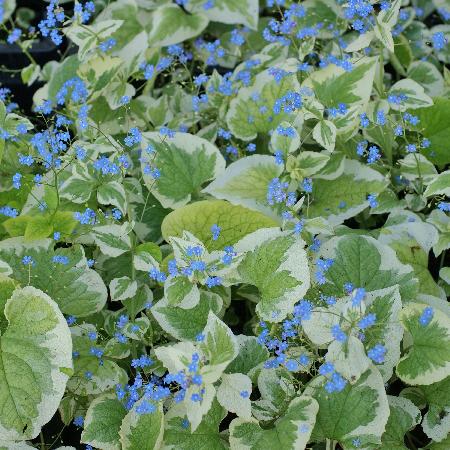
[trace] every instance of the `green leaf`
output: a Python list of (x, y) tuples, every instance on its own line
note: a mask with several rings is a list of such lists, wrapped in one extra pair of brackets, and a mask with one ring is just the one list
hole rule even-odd
[(33, 217), (29, 220), (25, 229), (24, 238), (25, 241), (30, 241), (42, 239), (47, 237), (53, 232), (53, 227), (50, 221), (50, 217), (46, 216), (37, 216)]
[[(414, 269), (415, 276), (418, 280), (419, 293), (440, 297), (444, 297), (442, 290), (434, 280), (428, 268), (428, 252), (424, 251), (418, 244), (415, 239), (410, 239), (404, 238), (393, 241), (390, 245), (396, 252), (398, 259), (404, 264), (410, 265)], [(430, 237), (431, 232), (423, 237)], [(426, 227), (422, 228), (425, 232)], [(412, 231), (408, 234), (412, 235)], [(407, 225), (412, 225), (408, 223)]]
[(428, 385), (442, 380), (448, 375), (450, 368), (450, 320), (444, 312), (435, 308), (433, 318), (429, 324), (425, 326), (421, 325), (419, 321), (423, 310), (428, 306), (424, 304), (410, 303), (402, 310), (400, 318), (402, 325), (411, 337), (410, 345), (406, 347), (406, 353), (397, 364), (396, 373), (405, 383), (412, 384)]
[(301, 450), (305, 449), (311, 435), (312, 430), (314, 426), (318, 407), (316, 400), (308, 396), (303, 395), (294, 399), (290, 402), (285, 414), (276, 421), (273, 428), (263, 430), (256, 419), (247, 420), (240, 418), (233, 420), (230, 425), (230, 446), (232, 450), (251, 449), (251, 450), (277, 448), (282, 449), (297, 449)]
[(41, 427), (53, 417), (63, 396), (68, 376), (60, 369), (72, 367), (72, 347), (69, 329), (65, 319), (55, 302), (43, 292), (30, 286), (21, 289), (17, 289), (6, 303), (4, 314), (9, 326), (0, 337), (0, 433), (3, 439), (14, 440), (22, 440), (35, 438), (39, 434)]
[(423, 195), (427, 197), (434, 195), (439, 195), (439, 194), (443, 195), (450, 196), (450, 170), (441, 173), (434, 178), (428, 185)]
[(209, 311), (218, 314), (222, 308), (222, 299), (218, 295), (211, 292), (200, 291), (200, 300), (196, 306), (187, 310), (176, 306), (169, 306), (167, 299), (164, 298), (151, 308), (151, 312), (161, 327), (168, 333), (179, 340), (187, 340), (194, 341), (197, 335), (202, 332), (206, 325), (208, 317)]
[(334, 263), (326, 273), (327, 282), (323, 287), (324, 294), (341, 296), (343, 292), (343, 287), (346, 282), (352, 283), (355, 288), (363, 287), (368, 292), (393, 286), (398, 283), (402, 300), (410, 300), (416, 297), (417, 282), (414, 278), (414, 272), (410, 266), (401, 264), (393, 250), (389, 247), (368, 236), (346, 235), (340, 237), (336, 237), (329, 240), (321, 251), (320, 256), (334, 259)]
[[(58, 305), (63, 313), (80, 317), (90, 315), (102, 309), (107, 299), (107, 290), (99, 274), (93, 270), (88, 268), (83, 248), (77, 245), (70, 248), (61, 248), (53, 251), (54, 242), (48, 239), (40, 241), (35, 241), (31, 244), (25, 243), (22, 238), (12, 238), (4, 240), (0, 243), (0, 259), (8, 263), (13, 270), (13, 277), (23, 285), (30, 284), (48, 294)], [(69, 264), (62, 264), (54, 263), (52, 258), (56, 255), (66, 256)], [(25, 266), (22, 262), (23, 256), (31, 256), (34, 262), (32, 266)]]
[(398, 284), (394, 286), (374, 291), (367, 293), (364, 301), (366, 305), (365, 315), (372, 314), (376, 314), (376, 326), (370, 327), (364, 331), (364, 346), (367, 351), (380, 343), (386, 347), (385, 362), (376, 366), (383, 376), (383, 380), (387, 382), (391, 378), (394, 368), (400, 357), (400, 345), (403, 335), (403, 331), (399, 321), (399, 316), (402, 305)]
[(304, 248), (305, 244), (303, 240), (297, 236), (279, 230), (275, 228), (265, 228), (248, 235), (236, 244), (235, 251), (246, 253), (238, 267), (238, 271), (244, 283), (252, 284), (258, 288), (261, 297), (255, 309), (262, 319), (274, 322), (278, 322), (284, 319), (286, 315), (292, 312), (295, 304), (302, 298), (309, 288), (310, 280), (307, 256)]
[(101, 55), (95, 58), (91, 58), (80, 65), (77, 72), (82, 79), (87, 82), (90, 88), (90, 91), (94, 93), (97, 97), (109, 86), (111, 82), (118, 74), (123, 63), (121, 59), (117, 57), (112, 57), (108, 55)]
[(450, 402), (450, 377), (448, 377), (442, 381), (426, 386), (421, 386), (420, 390), (423, 395), (428, 406), (428, 410), (424, 416), (422, 423), (422, 427), (427, 436), (438, 442), (445, 441), (450, 431), (450, 410), (449, 406)]
[[(165, 240), (172, 236), (181, 238), (183, 231), (188, 231), (201, 240), (205, 245), (208, 250), (222, 250), (225, 246), (235, 244), (239, 239), (259, 229), (278, 225), (273, 219), (259, 212), (253, 211), (238, 205), (234, 205), (226, 201), (218, 200), (208, 200), (193, 203), (185, 206), (174, 211), (167, 215), (162, 224), (162, 233)], [(212, 239), (211, 227), (215, 224), (221, 227), (221, 232), (217, 240)]]
[(372, 366), (363, 374), (355, 384), (348, 383), (342, 391), (328, 394), (322, 386), (326, 379), (322, 376), (315, 378), (307, 387), (304, 393), (315, 398), (320, 406), (316, 419), (316, 423), (311, 437), (313, 441), (319, 442), (329, 439), (337, 441), (346, 448), (353, 448), (352, 439), (360, 439), (362, 448), (379, 445), (389, 416), (389, 407), (382, 378), (376, 367)]
[(331, 64), (324, 68), (314, 72), (303, 82), (302, 87), (308, 87), (313, 90), (318, 101), (326, 108), (336, 107), (340, 103), (345, 103), (349, 109), (349, 113), (333, 120), (338, 134), (358, 126), (358, 112), (365, 111), (372, 89), (376, 66), (377, 58), (362, 57), (358, 62), (353, 64), (353, 69), (349, 72), (341, 68)]
[(61, 185), (59, 193), (61, 198), (67, 199), (74, 203), (81, 204), (88, 202), (95, 188), (96, 182), (94, 178), (89, 174), (87, 170), (76, 169), (77, 166), (73, 166), (72, 173), (70, 177)]
[(306, 177), (313, 175), (320, 171), (328, 162), (330, 158), (327, 154), (309, 151), (301, 151), (299, 155), (294, 159), (294, 157), (288, 157), (287, 164), (286, 166), (292, 178), (297, 180), (301, 180)]
[[(223, 374), (221, 383), (217, 390), (217, 399), (219, 402), (226, 410), (246, 419), (251, 419), (251, 406), (250, 397), (252, 390), (252, 383), (249, 377), (241, 373), (233, 373), (231, 374)], [(248, 395), (247, 397), (240, 395), (245, 391)]]
[(388, 95), (400, 96), (406, 94), (407, 98), (399, 104), (391, 103), (390, 106), (393, 110), (404, 111), (408, 109), (416, 109), (434, 105), (433, 101), (425, 92), (423, 87), (413, 80), (405, 78), (395, 83), (389, 90)]
[(266, 422), (274, 420), (283, 415), (287, 405), (296, 395), (296, 390), (292, 375), (283, 367), (279, 367), (275, 369), (261, 369), (257, 378), (258, 388), (262, 398), (252, 403), (252, 413), (258, 420)]
[(77, 55), (71, 55), (64, 59), (57, 67), (52, 73), (48, 85), (48, 99), (52, 100), (56, 100), (56, 95), (64, 83), (68, 80), (76, 76), (80, 63)]
[(119, 433), (123, 420), (127, 414), (127, 411), (120, 401), (119, 401), (114, 393), (109, 393), (98, 397), (93, 400), (88, 408), (84, 422), (84, 429), (81, 436), (81, 442), (106, 450), (121, 450)]
[(442, 75), (435, 65), (427, 61), (414, 61), (409, 65), (407, 74), (408, 78), (412, 79), (423, 87), (427, 95), (434, 97), (438, 97), (442, 95), (444, 90), (444, 79)]
[(134, 297), (136, 293), (137, 289), (137, 282), (125, 276), (120, 278), (114, 278), (111, 282), (109, 288), (112, 301), (119, 301)]
[(283, 168), (281, 165), (276, 164), (273, 157), (264, 155), (252, 155), (238, 160), (229, 165), (224, 172), (202, 191), (210, 194), (217, 198), (227, 200), (234, 204), (238, 204), (263, 213), (269, 216), (276, 217), (276, 215), (271, 207), (267, 204), (267, 192), (268, 186), (272, 179), (281, 175)]
[(414, 114), (418, 116), (420, 120), (419, 127), (424, 137), (430, 140), (430, 148), (419, 150), (431, 161), (440, 165), (450, 164), (450, 155), (447, 149), (447, 145), (450, 139), (450, 99), (442, 98), (435, 98), (433, 106), (416, 110)]
[[(342, 18), (341, 7), (332, 0), (307, 0), (301, 3), (305, 10), (305, 14), (300, 17), (296, 18), (297, 25), (296, 30), (299, 31), (308, 28), (317, 30), (317, 36), (322, 39), (328, 39), (335, 38), (337, 34), (341, 34), (345, 31), (347, 26), (346, 21)], [(329, 25), (333, 25), (332, 29)]]
[(320, 216), (326, 218), (333, 225), (341, 224), (345, 220), (358, 214), (368, 207), (367, 195), (372, 194), (378, 194), (385, 190), (387, 186), (387, 180), (378, 172), (354, 160), (346, 159), (344, 165), (344, 171), (338, 178), (330, 179), (319, 178), (314, 180), (313, 184), (312, 201), (309, 207), (309, 217), (316, 217)]
[(388, 399), (390, 412), (388, 421), (386, 425), (386, 429), (381, 439), (382, 443), (380, 449), (385, 450), (403, 450), (407, 449), (404, 443), (405, 434), (419, 424), (421, 419), (421, 415), (420, 411), (411, 401), (406, 398), (400, 397), (388, 396)]
[(162, 402), (158, 402), (156, 411), (150, 414), (137, 414), (135, 409), (142, 401), (137, 403), (133, 409), (127, 413), (122, 422), (119, 433), (122, 446), (122, 450), (153, 450), (161, 447), (164, 431), (164, 416)]
[(183, 415), (174, 410), (170, 410), (166, 416), (164, 439), (165, 444), (181, 450), (203, 449), (214, 450), (224, 450), (229, 448), (227, 441), (219, 432), (219, 426), (221, 422), (225, 417), (227, 413), (215, 399), (211, 407), (208, 412), (204, 417), (197, 429), (193, 431), (183, 425)]
[(267, 348), (259, 344), (255, 336), (238, 335), (236, 336), (239, 347), (239, 352), (235, 359), (229, 364), (225, 370), (226, 373), (239, 373), (248, 374), (254, 368), (268, 359), (269, 355)]
[(227, 24), (243, 24), (255, 30), (257, 29), (259, 9), (258, 0), (224, 0), (212, 3), (212, 7), (206, 9), (204, 6), (204, 0), (191, 0), (187, 5), (187, 9), (191, 11), (204, 14), (209, 20)]
[[(91, 353), (92, 343), (88, 336), (88, 332), (96, 330), (94, 326), (87, 324), (81, 326), (71, 327), (72, 339), (74, 350), (78, 353), (78, 357), (74, 359), (74, 373), (67, 385), (67, 390), (76, 396), (80, 396), (97, 395), (114, 389), (117, 384), (125, 384), (128, 380), (126, 372), (108, 357), (103, 360), (103, 364), (99, 364), (99, 359)], [(106, 351), (106, 346), (104, 349), (101, 343), (97, 343), (96, 347)], [(85, 373), (89, 372), (93, 375), (88, 379)]]
[(97, 192), (97, 199), (100, 204), (105, 205), (111, 205), (115, 206), (120, 209), (123, 214), (126, 212), (126, 196), (125, 191), (121, 183), (114, 181), (110, 181), (99, 186)]
[(117, 224), (98, 226), (93, 229), (93, 233), (96, 244), (98, 245), (102, 253), (111, 257), (116, 257), (121, 255), (126, 252), (130, 251), (131, 247), (131, 240), (129, 235), (130, 231), (130, 223), (124, 223), (121, 225), (115, 225)]
[(207, 372), (203, 372), (204, 374), (205, 382), (213, 382), (217, 380), (225, 369), (238, 354), (238, 345), (235, 336), (225, 323), (220, 320), (211, 310), (208, 315), (207, 323), (203, 331), (205, 338), (203, 342), (201, 342), (200, 347), (209, 362), (207, 368)]
[(169, 277), (164, 284), (164, 291), (165, 297), (169, 306), (179, 306), (184, 309), (190, 309), (195, 307), (198, 303), (200, 299), (200, 293), (197, 285), (187, 278), (183, 276), (178, 276), (174, 277)]
[(295, 151), (300, 147), (300, 137), (297, 129), (292, 126), (290, 122), (282, 122), (279, 126), (285, 129), (288, 128), (292, 130), (293, 136), (288, 136), (279, 133), (278, 128), (273, 131), (270, 141), (271, 151), (273, 153), (280, 151), (285, 155), (286, 155)]
[[(287, 113), (282, 110), (278, 114), (274, 112), (274, 106), (276, 101), (291, 91), (298, 92), (300, 87), (295, 74), (297, 61), (293, 59), (288, 59), (280, 68), (294, 74), (285, 77), (277, 83), (267, 70), (261, 72), (257, 74), (251, 86), (240, 88), (236, 97), (231, 100), (229, 109), (227, 113), (226, 119), (228, 127), (234, 136), (246, 141), (256, 138), (258, 133), (263, 133), (265, 134), (274, 129), (283, 121), (288, 121), (294, 114)], [(255, 99), (255, 93), (257, 93), (257, 99)], [(260, 108), (264, 105), (264, 109)]]
[(3, 312), (7, 301), (9, 299), (16, 288), (19, 287), (19, 283), (16, 281), (0, 273), (0, 336), (5, 329), (7, 328), (8, 322), (5, 317)]
[(152, 24), (149, 35), (149, 46), (156, 47), (163, 47), (179, 43), (198, 35), (205, 29), (209, 21), (203, 14), (187, 14), (181, 8), (176, 5), (164, 5), (155, 10), (152, 17)]
[(320, 120), (316, 125), (313, 130), (312, 135), (314, 139), (328, 151), (331, 152), (334, 150), (336, 141), (336, 127), (333, 122), (326, 120)]
[(105, 21), (99, 21), (91, 25), (87, 25), (85, 24), (81, 26), (74, 23), (69, 27), (64, 30), (64, 32), (78, 47), (78, 57), (80, 61), (84, 60), (97, 50), (99, 44), (104, 41), (123, 25), (123, 20), (107, 20)]
[[(163, 139), (159, 133), (153, 132), (142, 133), (145, 143), (153, 146), (156, 152), (155, 156), (142, 156), (141, 167), (145, 184), (149, 190), (161, 203), (164, 207), (175, 209), (188, 203), (191, 199), (191, 195), (198, 195), (202, 186), (206, 181), (216, 178), (225, 168), (225, 160), (217, 148), (206, 140), (202, 138), (186, 133), (177, 132), (174, 138)], [(162, 177), (155, 179), (146, 173), (146, 169), (150, 163), (159, 169)]]

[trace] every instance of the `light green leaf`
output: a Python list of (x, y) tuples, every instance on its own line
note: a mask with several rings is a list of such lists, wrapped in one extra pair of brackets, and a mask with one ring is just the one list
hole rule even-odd
[(39, 434), (41, 427), (53, 417), (63, 396), (68, 377), (67, 373), (72, 369), (72, 347), (69, 328), (56, 303), (45, 293), (31, 286), (15, 290), (4, 309), (4, 315), (9, 324), (0, 337), (0, 433), (3, 439), (12, 440), (22, 440), (35, 438)]
[[(221, 250), (226, 246), (235, 244), (237, 241), (246, 235), (260, 228), (264, 228), (274, 226), (277, 224), (273, 219), (259, 212), (253, 211), (238, 205), (234, 205), (226, 201), (218, 200), (209, 200), (192, 203), (174, 211), (167, 215), (163, 222), (161, 227), (163, 236), (165, 240), (172, 236), (178, 237), (182, 236), (183, 231), (188, 231), (199, 238), (205, 245), (208, 250)], [(212, 238), (211, 228), (215, 223), (222, 228), (218, 239), (214, 241)]]
[(175, 306), (169, 306), (166, 298), (164, 298), (151, 308), (151, 312), (161, 327), (168, 333), (177, 339), (194, 341), (197, 335), (202, 332), (206, 325), (208, 317), (209, 311), (213, 311), (216, 315), (220, 312), (223, 302), (219, 295), (205, 291), (200, 291), (200, 300), (196, 306), (188, 310)]
[(153, 47), (163, 47), (179, 43), (198, 35), (203, 31), (208, 24), (209, 20), (204, 14), (188, 14), (182, 10), (178, 5), (164, 5), (155, 10), (152, 17), (152, 24), (149, 35), (149, 45)]
[(267, 429), (262, 429), (256, 419), (246, 420), (242, 418), (234, 419), (230, 425), (230, 445), (232, 450), (242, 450), (246, 449), (250, 450), (278, 448), (281, 449), (296, 449), (301, 450), (305, 449), (311, 435), (312, 430), (314, 426), (318, 407), (317, 401), (308, 396), (303, 395), (292, 400), (289, 405), (285, 414), (276, 421), (273, 428)]
[(423, 87), (413, 80), (405, 78), (395, 83), (389, 90), (388, 95), (400, 96), (405, 94), (407, 98), (399, 104), (391, 103), (390, 106), (393, 110), (400, 111), (404, 111), (408, 109), (415, 109), (433, 105), (433, 101), (425, 92)]
[(258, 288), (260, 296), (260, 300), (256, 307), (257, 312), (263, 320), (278, 322), (284, 319), (286, 315), (292, 312), (296, 302), (304, 296), (310, 285), (308, 261), (304, 248), (305, 244), (301, 238), (275, 228), (268, 228), (259, 230), (245, 237), (235, 245), (236, 252), (246, 253), (238, 267), (238, 271), (244, 283), (252, 284)]
[(161, 447), (164, 431), (164, 416), (162, 402), (158, 402), (156, 411), (149, 414), (137, 414), (135, 409), (142, 401), (137, 402), (135, 407), (127, 413), (122, 422), (119, 433), (122, 450), (154, 450)]
[(433, 318), (429, 324), (423, 327), (419, 321), (426, 304), (409, 303), (402, 311), (400, 317), (401, 322), (406, 331), (410, 334), (411, 338), (405, 344), (406, 353), (397, 364), (396, 373), (405, 383), (412, 384), (428, 385), (442, 380), (448, 375), (450, 368), (450, 320), (447, 315), (440, 310), (434, 309), (434, 314)]
[(313, 130), (312, 136), (318, 143), (324, 147), (327, 151), (332, 152), (334, 149), (336, 141), (336, 127), (333, 122), (326, 120), (320, 120), (316, 125)]
[(372, 194), (378, 194), (387, 188), (387, 181), (383, 175), (373, 169), (354, 160), (346, 159), (344, 165), (344, 172), (337, 179), (318, 179), (313, 182), (312, 202), (309, 207), (309, 217), (315, 217), (319, 216), (327, 218), (332, 225), (337, 225), (361, 212), (368, 207), (367, 195)]
[[(23, 285), (30, 284), (48, 294), (58, 305), (63, 313), (80, 317), (90, 315), (102, 309), (107, 299), (107, 290), (99, 274), (93, 270), (88, 268), (82, 247), (76, 245), (69, 248), (61, 248), (53, 251), (54, 242), (48, 239), (27, 244), (20, 237), (3, 240), (0, 244), (0, 259), (8, 263), (13, 270), (13, 277)], [(52, 261), (55, 255), (67, 256), (69, 264), (57, 264)], [(23, 256), (31, 256), (35, 264), (28, 266), (23, 265), (22, 260)]]
[(276, 216), (272, 208), (270, 208), (267, 202), (267, 192), (268, 186), (272, 179), (280, 176), (283, 170), (283, 166), (276, 163), (273, 157), (265, 155), (252, 155), (238, 160), (229, 165), (224, 172), (202, 191), (210, 194), (217, 198), (227, 200), (234, 204), (238, 204), (263, 213), (269, 216)]
[(375, 291), (398, 284), (403, 301), (414, 299), (417, 291), (417, 282), (414, 278), (414, 273), (411, 267), (400, 263), (394, 251), (389, 247), (380, 243), (371, 237), (354, 235), (346, 235), (333, 238), (325, 243), (320, 253), (322, 257), (334, 259), (334, 263), (326, 273), (327, 282), (323, 287), (323, 292), (328, 295), (334, 295), (340, 298), (345, 283), (352, 283), (355, 288), (363, 287), (368, 292)]
[(287, 113), (282, 110), (278, 115), (273, 110), (276, 101), (290, 91), (298, 92), (300, 87), (295, 75), (296, 71), (297, 61), (293, 59), (288, 59), (280, 68), (294, 74), (285, 77), (277, 83), (267, 70), (258, 73), (255, 78), (252, 86), (240, 88), (237, 96), (231, 100), (229, 109), (226, 118), (229, 129), (235, 136), (243, 140), (248, 141), (256, 138), (258, 133), (267, 133), (271, 130), (275, 129), (282, 121), (289, 121), (289, 117), (294, 117), (294, 114)]
[[(250, 397), (252, 390), (252, 383), (249, 377), (241, 373), (234, 373), (230, 374), (223, 374), (221, 383), (217, 390), (217, 401), (228, 411), (238, 415), (240, 417), (247, 419), (251, 419), (251, 406)], [(244, 392), (248, 396), (242, 395)]]
[(114, 393), (109, 393), (95, 398), (91, 403), (86, 414), (84, 425), (84, 429), (81, 436), (81, 442), (106, 450), (120, 450), (121, 448), (119, 433), (123, 419), (127, 416), (127, 411), (121, 402), (119, 401)]
[[(225, 168), (225, 160), (217, 148), (205, 139), (186, 133), (177, 132), (174, 138), (163, 138), (159, 133), (153, 132), (143, 133), (144, 142), (153, 146), (156, 152), (155, 156), (142, 156), (141, 167), (145, 183), (150, 192), (158, 199), (165, 208), (175, 209), (189, 203), (192, 194), (198, 195), (204, 183), (219, 176)], [(162, 176), (155, 180), (145, 171), (150, 162), (160, 170)]]
[(115, 206), (120, 209), (123, 214), (126, 212), (126, 196), (125, 191), (121, 183), (114, 181), (110, 181), (99, 186), (97, 192), (97, 199), (100, 204), (105, 205), (111, 205)]
[(404, 443), (405, 434), (420, 423), (421, 417), (420, 411), (409, 399), (401, 397), (388, 396), (388, 399), (390, 412), (388, 421), (386, 425), (386, 429), (381, 439), (382, 443), (380, 449), (385, 450), (406, 450), (407, 448)]
[(362, 448), (380, 444), (382, 435), (385, 429), (389, 414), (389, 407), (382, 378), (376, 367), (372, 366), (363, 374), (355, 384), (348, 383), (342, 391), (328, 394), (323, 387), (325, 380), (323, 376), (316, 377), (307, 387), (304, 394), (310, 395), (316, 399), (319, 405), (319, 409), (311, 439), (319, 442), (329, 439), (338, 441), (342, 446), (352, 448), (352, 440), (359, 438)]

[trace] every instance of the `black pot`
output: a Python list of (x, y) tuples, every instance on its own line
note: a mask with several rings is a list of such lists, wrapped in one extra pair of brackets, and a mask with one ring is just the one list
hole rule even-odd
[[(4, 87), (9, 88), (14, 96), (13, 101), (17, 102), (23, 111), (27, 113), (31, 112), (32, 103), (32, 99), (34, 92), (44, 84), (37, 81), (30, 86), (25, 85), (22, 81), (20, 72), (14, 72), (2, 71), (0, 68), (0, 84)], [(2, 66), (10, 70), (19, 70), (28, 66), (31, 62), (18, 45), (14, 44), (4, 44), (0, 43), (0, 59)], [(46, 63), (52, 60), (59, 60), (61, 51), (51, 40), (45, 39), (39, 41), (35, 41), (29, 49), (29, 53), (33, 58), (41, 67)]]

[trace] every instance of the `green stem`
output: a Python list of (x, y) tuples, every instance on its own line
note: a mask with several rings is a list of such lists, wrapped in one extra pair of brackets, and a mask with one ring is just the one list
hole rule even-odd
[(39, 437), (40, 435), (40, 444), (41, 450), (45, 450), (46, 448), (46, 446), (44, 436), (42, 431), (41, 430)]

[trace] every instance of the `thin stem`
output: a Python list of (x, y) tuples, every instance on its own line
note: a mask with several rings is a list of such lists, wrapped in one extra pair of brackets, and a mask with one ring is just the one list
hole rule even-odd
[(41, 430), (39, 437), (40, 435), (40, 444), (41, 450), (45, 450), (46, 448), (46, 446), (44, 436), (42, 431)]

